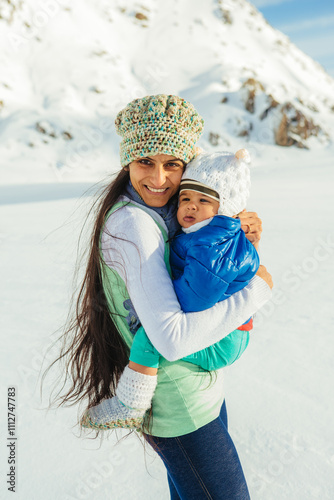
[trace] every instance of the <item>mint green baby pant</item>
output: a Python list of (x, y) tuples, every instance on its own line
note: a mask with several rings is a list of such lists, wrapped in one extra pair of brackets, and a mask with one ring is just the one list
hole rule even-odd
[[(195, 364), (206, 370), (213, 371), (232, 364), (238, 359), (245, 350), (249, 342), (249, 331), (235, 330), (218, 342), (204, 349), (183, 358), (181, 360)], [(160, 355), (148, 338), (143, 327), (140, 327), (136, 333), (131, 347), (130, 356), (131, 361), (141, 365), (153, 368), (159, 368)]]

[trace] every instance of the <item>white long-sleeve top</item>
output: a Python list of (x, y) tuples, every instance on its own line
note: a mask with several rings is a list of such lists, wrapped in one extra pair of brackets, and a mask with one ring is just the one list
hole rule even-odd
[(161, 225), (166, 227), (161, 217), (151, 209), (150, 215), (143, 210), (133, 206), (125, 206), (110, 215), (105, 224), (101, 242), (103, 257), (107, 265), (118, 273), (125, 282), (130, 298), (140, 320), (150, 340), (159, 353), (169, 361), (175, 361), (209, 346), (226, 336), (242, 324), (271, 298), (271, 290), (267, 283), (258, 276), (254, 276), (247, 286), (227, 299), (206, 310), (198, 312), (183, 313), (174, 290), (172, 281), (166, 268), (164, 260), (165, 244), (162, 233), (153, 219), (158, 220)]

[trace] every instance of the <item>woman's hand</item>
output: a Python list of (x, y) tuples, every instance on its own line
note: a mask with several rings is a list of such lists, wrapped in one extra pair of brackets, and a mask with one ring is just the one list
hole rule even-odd
[(255, 212), (248, 212), (244, 209), (243, 211), (238, 214), (241, 223), (241, 227), (244, 231), (247, 239), (253, 244), (256, 249), (258, 249), (258, 245), (261, 237), (262, 229), (262, 221)]
[(265, 267), (266, 266), (260, 265), (258, 270), (256, 274), (257, 275), (267, 283), (271, 289), (273, 288), (273, 284), (272, 277), (268, 272)]

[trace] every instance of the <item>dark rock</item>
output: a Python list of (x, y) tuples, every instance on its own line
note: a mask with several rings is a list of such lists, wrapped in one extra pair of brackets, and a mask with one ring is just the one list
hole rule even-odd
[(289, 102), (281, 106), (280, 112), (282, 116), (279, 124), (275, 131), (275, 143), (281, 146), (288, 147), (295, 145), (301, 148), (307, 148), (305, 141), (312, 136), (317, 136), (321, 131), (320, 126), (315, 124), (311, 118), (309, 118), (292, 104)]
[(218, 146), (220, 142), (220, 135), (216, 133), (210, 132), (209, 135), (209, 141), (212, 146)]
[(144, 14), (140, 12), (138, 12), (135, 14), (135, 18), (141, 20), (148, 20), (148, 17)]
[(243, 83), (242, 88), (246, 89), (247, 93), (245, 101), (245, 107), (248, 112), (253, 113), (255, 112), (255, 98), (256, 94), (260, 91), (264, 92), (264, 86), (258, 81), (253, 78), (249, 78), (248, 80)]

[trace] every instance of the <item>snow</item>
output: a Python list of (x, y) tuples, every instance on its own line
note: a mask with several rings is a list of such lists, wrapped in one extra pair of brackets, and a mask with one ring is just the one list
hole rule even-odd
[[(332, 392), (333, 360), (331, 279), (334, 271), (334, 236), (331, 230), (333, 170), (327, 153), (292, 150), (284, 150), (284, 157), (275, 162), (275, 151), (280, 157), (280, 149), (274, 146), (253, 169), (250, 209), (256, 209), (263, 219), (264, 231), (261, 246), (261, 259), (273, 275), (275, 286), (272, 302), (257, 314), (250, 345), (241, 359), (226, 371), (225, 384), (230, 430), (239, 452), (253, 498), (310, 500), (316, 498), (333, 499), (334, 433), (332, 422), (333, 403)], [(6, 392), (8, 386), (17, 386), (18, 486), (17, 498), (40, 500), (47, 494), (49, 499), (168, 498), (164, 469), (159, 459), (148, 449), (145, 453), (137, 436), (131, 436), (116, 446), (114, 435), (102, 442), (77, 437), (77, 408), (45, 411), (48, 394), (55, 377), (46, 380), (44, 402), (39, 397), (40, 372), (53, 360), (57, 349), (51, 345), (67, 315), (78, 235), (93, 197), (86, 194), (87, 184), (72, 183), (60, 194), (59, 183), (49, 183), (47, 192), (45, 185), (13, 187), (0, 207), (3, 286), (1, 292), (3, 341), (0, 362), (4, 372), (1, 377), (2, 409), (1, 420), (2, 436), (6, 435)], [(7, 471), (5, 443), (3, 439), (1, 470)]]
[[(118, 142), (113, 126), (117, 111), (133, 98), (152, 93), (176, 93), (192, 101), (205, 119), (205, 133), (199, 145), (210, 150), (247, 148), (253, 157), (251, 210), (257, 210), (264, 223), (260, 258), (272, 274), (275, 286), (272, 301), (257, 314), (250, 344), (240, 361), (225, 370), (225, 387), (230, 431), (239, 452), (253, 500), (309, 500), (334, 498), (334, 441), (332, 381), (334, 376), (332, 326), (334, 317), (332, 299), (334, 262), (333, 201), (334, 82), (319, 66), (290, 43), (286, 37), (270, 27), (256, 10), (245, 0), (218, 2), (145, 0), (139, 4), (133, 1), (52, 0), (42, 3), (32, 0), (21, 5), (13, 0), (0, 8), (1, 47), (0, 102), (0, 153), (1, 335), (1, 400), (0, 499), (12, 498), (5, 481), (9, 471), (7, 439), (7, 387), (17, 387), (17, 499), (64, 499), (169, 499), (165, 470), (159, 458), (133, 434), (115, 445), (116, 435), (94, 441), (75, 427), (82, 408), (75, 407), (46, 411), (49, 394), (59, 372), (55, 368), (46, 379), (42, 399), (39, 392), (42, 373), (59, 352), (56, 342), (66, 318), (72, 293), (79, 234), (97, 190), (118, 167)], [(259, 79), (276, 100), (303, 101), (300, 108), (324, 128), (329, 137), (310, 138), (307, 150), (274, 146), (272, 134), (273, 117), (264, 122), (258, 119), (265, 105), (263, 94), (256, 96), (256, 114), (250, 115), (243, 106), (241, 84), (250, 77)], [(220, 4), (230, 12), (232, 24), (223, 23)], [(238, 132), (252, 123), (253, 127), (249, 138), (238, 137)], [(209, 142), (210, 133), (219, 135), (216, 148)], [(135, 19), (135, 12), (145, 13), (147, 20)]]

